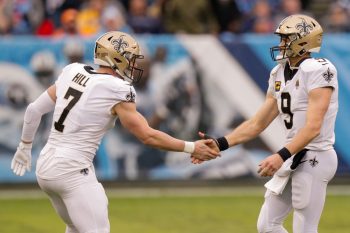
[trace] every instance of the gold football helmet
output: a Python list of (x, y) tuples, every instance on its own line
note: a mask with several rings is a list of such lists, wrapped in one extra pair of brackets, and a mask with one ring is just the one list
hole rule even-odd
[(142, 76), (143, 70), (137, 67), (136, 59), (143, 59), (144, 57), (140, 51), (139, 45), (135, 39), (129, 35), (129, 34), (117, 31), (111, 31), (104, 34), (96, 40), (95, 44), (94, 57), (94, 63), (98, 65), (111, 67), (114, 70), (125, 80), (133, 84), (138, 82)]
[(308, 16), (304, 15), (291, 15), (284, 19), (279, 25), (275, 32), (275, 33), (281, 37), (281, 41), (287, 39), (285, 44), (284, 44), (270, 48), (271, 56), (274, 61), (286, 59), (292, 57), (301, 56), (309, 52), (319, 52), (321, 47), (323, 30), (319, 23), (314, 19)]

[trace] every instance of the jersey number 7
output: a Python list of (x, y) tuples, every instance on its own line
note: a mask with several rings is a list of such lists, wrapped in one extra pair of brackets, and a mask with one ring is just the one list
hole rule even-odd
[(69, 87), (64, 97), (66, 99), (67, 99), (71, 96), (73, 96), (73, 98), (72, 99), (64, 109), (58, 121), (57, 120), (54, 124), (55, 129), (60, 132), (63, 132), (65, 126), (63, 124), (66, 118), (70, 111), (80, 98), (82, 94), (83, 93), (73, 88)]

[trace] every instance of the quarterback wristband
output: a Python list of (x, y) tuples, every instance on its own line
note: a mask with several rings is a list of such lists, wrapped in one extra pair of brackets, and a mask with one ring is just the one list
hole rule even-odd
[(216, 138), (216, 139), (211, 136), (207, 134), (204, 134), (204, 138), (206, 139), (210, 139), (214, 140), (214, 141), (218, 147), (220, 151), (221, 151), (225, 150), (229, 148), (229, 145), (227, 139), (224, 137)]
[(279, 154), (283, 160), (284, 161), (285, 161), (292, 156), (292, 155), (289, 150), (285, 147), (284, 147), (278, 151), (277, 154)]
[(183, 151), (187, 153), (191, 153), (192, 154), (194, 152), (195, 148), (195, 143), (193, 142), (184, 141), (185, 145), (184, 144), (184, 149)]
[(229, 148), (229, 145), (227, 139), (224, 137), (219, 137), (221, 138), (217, 138), (216, 141), (218, 145), (220, 151), (223, 151)]

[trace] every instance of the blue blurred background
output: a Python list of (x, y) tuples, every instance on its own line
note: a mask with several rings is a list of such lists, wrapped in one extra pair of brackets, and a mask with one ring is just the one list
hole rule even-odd
[[(350, 101), (350, 81), (347, 76), (350, 72), (350, 1), (310, 0), (303, 1), (297, 0), (192, 0), (190, 4), (183, 0), (100, 0), (5, 0), (0, 3), (0, 183), (25, 182), (35, 182), (35, 171), (18, 178), (10, 171), (10, 162), (20, 139), (23, 117), (27, 105), (54, 82), (64, 66), (72, 62), (82, 62), (93, 66), (93, 48), (96, 38), (106, 31), (119, 30), (131, 33), (140, 42), (145, 58), (141, 65), (145, 70), (141, 83), (136, 88), (138, 109), (147, 119), (152, 127), (160, 129), (176, 137), (188, 140), (196, 140), (198, 130), (217, 136), (225, 134), (254, 114), (264, 100), (270, 71), (275, 65), (270, 57), (269, 48), (279, 43), (279, 37), (272, 35), (277, 24), (287, 15), (301, 13), (313, 16), (321, 23), (325, 32), (321, 53), (314, 56), (327, 58), (334, 63), (338, 70), (339, 88), (339, 109), (336, 126), (336, 149), (339, 158), (338, 177), (350, 175), (350, 151), (346, 150), (350, 135)], [(176, 180), (205, 179), (229, 179), (239, 177), (256, 177), (257, 163), (283, 145), (284, 129), (277, 119), (259, 138), (224, 152), (222, 158), (200, 165), (192, 165), (186, 154), (160, 151), (144, 146), (118, 124), (103, 139), (95, 160), (96, 171), (100, 179), (107, 181), (122, 180)], [(45, 143), (51, 126), (51, 115), (44, 117), (37, 133), (33, 150), (34, 162)]]

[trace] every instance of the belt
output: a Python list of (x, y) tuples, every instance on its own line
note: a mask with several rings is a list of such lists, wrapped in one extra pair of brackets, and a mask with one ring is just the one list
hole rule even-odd
[(293, 161), (291, 166), (289, 167), (293, 170), (296, 169), (301, 162), (301, 161), (305, 155), (308, 150), (309, 149), (304, 149), (295, 154), (294, 158), (293, 156)]

